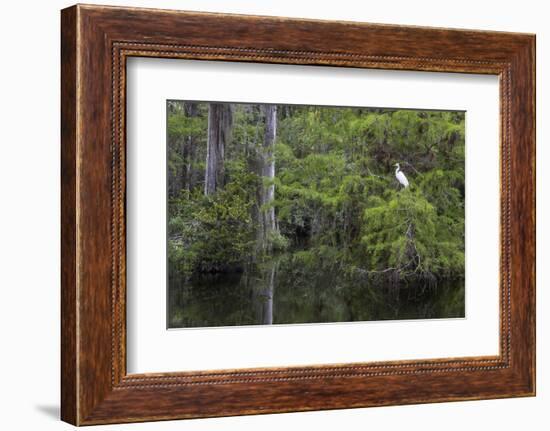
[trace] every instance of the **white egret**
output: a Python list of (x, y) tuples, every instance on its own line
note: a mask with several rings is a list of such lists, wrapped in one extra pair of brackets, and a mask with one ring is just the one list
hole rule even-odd
[(396, 166), (395, 176), (399, 183), (405, 188), (409, 186), (409, 183), (404, 173), (400, 170), (400, 166), (399, 163), (397, 163), (393, 166)]

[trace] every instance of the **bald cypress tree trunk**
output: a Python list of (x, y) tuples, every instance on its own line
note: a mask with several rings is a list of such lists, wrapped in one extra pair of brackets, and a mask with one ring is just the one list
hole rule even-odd
[[(183, 168), (182, 177), (181, 181), (182, 181), (181, 189), (191, 190), (195, 184), (195, 176), (193, 170), (193, 166), (195, 162), (197, 150), (197, 141), (196, 136), (188, 135), (185, 139), (182, 150), (182, 158), (185, 162)], [(198, 116), (198, 104), (193, 102), (184, 103), (184, 109), (185, 115), (189, 118), (194, 118)]]
[(266, 275), (267, 277), (267, 285), (264, 294), (265, 296), (263, 306), (263, 324), (273, 324), (273, 305), (275, 284), (276, 268), (275, 263)]
[(208, 120), (207, 151), (204, 194), (206, 195), (212, 195), (218, 188), (223, 187), (224, 173), (224, 161), (225, 149), (231, 138), (232, 118), (232, 113), (230, 104), (225, 104), (211, 103), (209, 106)]
[(262, 181), (260, 185), (259, 193), (258, 230), (257, 243), (259, 251), (269, 252), (273, 249), (271, 243), (272, 235), (277, 229), (275, 214), (273, 203), (275, 195), (275, 186), (273, 183), (275, 176), (275, 169), (274, 148), (277, 131), (277, 105), (264, 105), (263, 110), (265, 118), (265, 125), (264, 140), (260, 147), (258, 158), (259, 171)]

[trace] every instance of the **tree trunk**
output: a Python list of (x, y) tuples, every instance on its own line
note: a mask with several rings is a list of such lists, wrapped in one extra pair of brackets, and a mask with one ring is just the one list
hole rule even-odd
[(275, 284), (276, 268), (276, 264), (274, 264), (267, 275), (267, 284), (266, 289), (264, 293), (265, 296), (263, 306), (263, 319), (262, 323), (270, 325), (273, 324), (273, 304)]
[(228, 104), (222, 104), (213, 103), (209, 104), (208, 124), (207, 149), (205, 180), (205, 185), (204, 192), (207, 196), (213, 194), (218, 188), (223, 187), (224, 171), (224, 158), (225, 148), (231, 139), (232, 117), (231, 106)]
[[(196, 136), (188, 135), (185, 140), (184, 147), (185, 147), (182, 151), (182, 157), (185, 163), (183, 167), (182, 182), (182, 189), (191, 190), (194, 186), (194, 178), (193, 165), (195, 161), (195, 157), (197, 150)], [(193, 102), (184, 103), (184, 111), (187, 118), (194, 118), (198, 116), (198, 104)]]
[(275, 210), (273, 204), (275, 193), (275, 186), (273, 182), (275, 175), (274, 145), (276, 140), (277, 118), (277, 105), (264, 105), (263, 109), (265, 117), (265, 128), (263, 144), (261, 146), (258, 159), (259, 167), (259, 173), (262, 180), (259, 191), (258, 232), (257, 243), (259, 251), (269, 252), (273, 249), (271, 243), (272, 235), (277, 229), (277, 225), (275, 215)]
[[(183, 187), (183, 166), (182, 168), (183, 162), (177, 163), (172, 168), (168, 168), (168, 196), (171, 198), (177, 196)], [(185, 153), (184, 155), (185, 148), (184, 141), (184, 137), (180, 136), (170, 136), (169, 134), (167, 143), (169, 158), (173, 158), (172, 154), (179, 155), (184, 161)], [(183, 111), (183, 103), (176, 101), (169, 101), (167, 105), (167, 110), (169, 115), (176, 115)]]

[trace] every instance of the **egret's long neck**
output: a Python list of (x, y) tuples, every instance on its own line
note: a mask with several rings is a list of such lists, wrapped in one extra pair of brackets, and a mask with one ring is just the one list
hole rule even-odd
[(396, 174), (400, 171), (400, 167), (398, 164), (395, 171), (395, 175)]

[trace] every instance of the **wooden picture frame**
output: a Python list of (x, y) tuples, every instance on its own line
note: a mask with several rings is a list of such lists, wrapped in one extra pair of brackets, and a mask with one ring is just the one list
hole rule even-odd
[[(309, 20), (79, 5), (62, 10), (61, 42), (62, 202), (62, 234), (61, 417), (65, 422), (81, 425), (360, 407), (525, 396), (535, 395), (535, 35)], [(491, 74), (500, 76), (501, 217), (500, 282), (500, 355), (492, 357), (469, 357), (334, 365), (128, 375), (126, 371), (125, 196), (125, 64), (129, 56), (311, 65), (324, 65), (363, 68)]]

